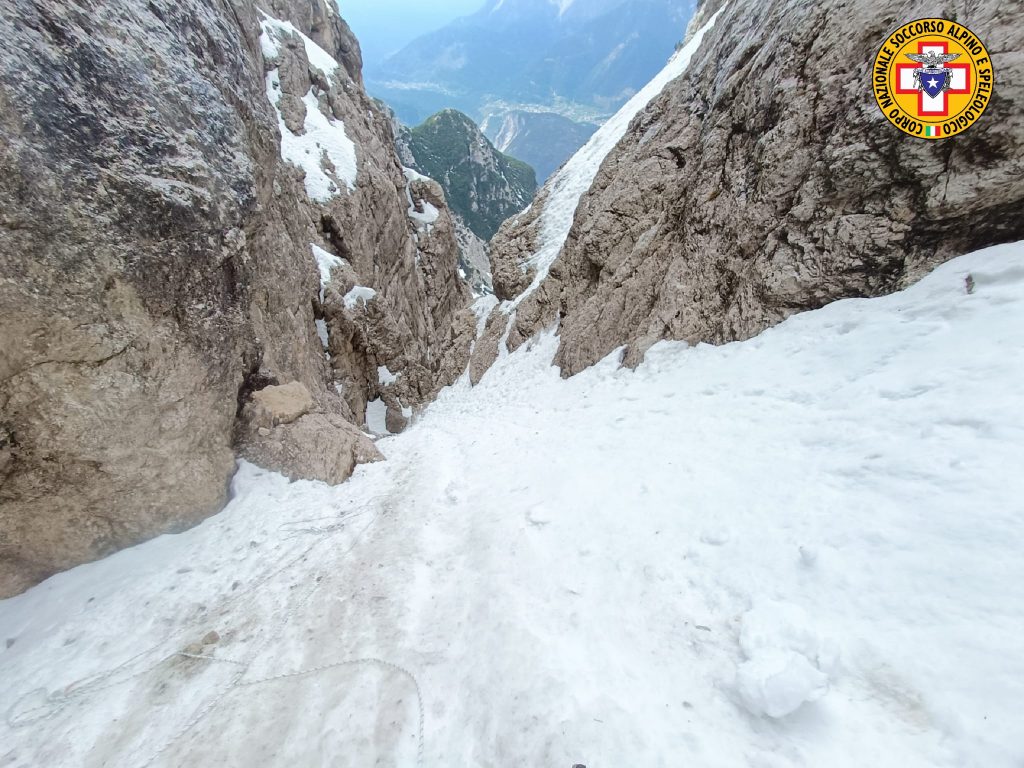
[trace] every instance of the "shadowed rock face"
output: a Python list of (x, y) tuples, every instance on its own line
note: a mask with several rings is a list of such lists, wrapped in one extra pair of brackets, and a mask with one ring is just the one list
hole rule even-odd
[[(794, 313), (847, 297), (882, 295), (905, 286), (944, 260), (983, 246), (1024, 238), (1024, 20), (1020, 6), (989, 0), (943, 8), (983, 37), (993, 59), (998, 85), (985, 117), (964, 135), (936, 143), (906, 137), (884, 120), (869, 91), (869, 69), (880, 43), (898, 23), (922, 15), (918, 4), (874, 1), (809, 3), (787, 0), (758, 3), (735, 0), (727, 5), (688, 69), (642, 112), (604, 164), (578, 208), (571, 233), (543, 288), (520, 304), (508, 336), (511, 345), (560, 319), (560, 346), (556, 359), (564, 375), (572, 375), (625, 345), (624, 363), (635, 366), (654, 342), (664, 339), (719, 343), (748, 338)], [(504, 227), (490, 249), (497, 294), (515, 297), (530, 282), (524, 266), (538, 227), (536, 214)], [(707, 3), (694, 23), (698, 25), (723, 3)]]
[[(298, 36), (283, 41), (282, 62), (266, 62), (259, 43), (261, 17), (252, 4), (238, 0), (117, 0), (101, 3), (12, 0), (0, 7), (0, 35), (5, 41), (0, 78), (0, 596), (13, 594), (48, 575), (163, 532), (180, 530), (221, 509), (235, 465), (234, 441), (243, 441), (246, 458), (283, 467), (293, 476), (340, 481), (356, 462), (379, 457), (360, 432), (367, 400), (389, 394), (398, 408), (419, 406), (461, 371), (469, 351), (446, 347), (462, 339), (467, 291), (457, 278), (455, 239), (440, 226), (421, 250), (389, 124), (362, 91), (359, 46), (345, 24), (324, 0), (273, 0), (260, 6), (306, 33), (341, 65), (330, 77), (310, 66)], [(300, 98), (312, 89), (323, 115), (343, 123), (356, 148), (359, 174), (353, 189), (322, 203), (309, 199), (299, 169), (281, 159), (279, 120), (267, 96), (265, 75), (273, 63), (289, 71), (282, 85)], [(301, 381), (314, 401), (309, 413), (260, 435), (237, 419), (253, 390)], [(335, 273), (376, 291), (372, 306), (347, 309), (333, 282), (322, 292), (311, 243), (349, 263)], [(327, 361), (315, 321), (332, 313)], [(377, 366), (386, 364), (399, 378), (387, 387), (378, 381)], [(308, 453), (300, 446), (312, 429), (320, 438)], [(439, 219), (449, 215), (439, 198)], [(327, 455), (341, 445), (345, 457)]]

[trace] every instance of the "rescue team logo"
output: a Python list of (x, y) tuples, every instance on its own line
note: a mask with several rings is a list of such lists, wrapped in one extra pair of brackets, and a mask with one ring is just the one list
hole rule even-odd
[(962, 25), (945, 19), (929, 18), (910, 22), (895, 30), (882, 45), (875, 60), (872, 79), (876, 101), (888, 120), (903, 132), (923, 139), (940, 139), (955, 136), (973, 125), (983, 114), (991, 98), (994, 84), (994, 70), (985, 46), (975, 34)]

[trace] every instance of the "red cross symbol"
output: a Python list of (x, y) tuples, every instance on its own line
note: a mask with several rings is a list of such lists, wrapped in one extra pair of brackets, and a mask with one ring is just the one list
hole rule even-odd
[[(895, 92), (899, 94), (918, 94), (918, 115), (925, 118), (936, 117), (949, 117), (947, 94), (960, 94), (967, 95), (972, 92), (971, 84), (970, 65), (966, 63), (949, 63), (944, 66), (950, 70), (950, 89), (932, 97), (915, 86), (913, 72), (920, 67), (915, 63), (899, 63), (895, 66), (897, 78)], [(948, 43), (944, 41), (918, 41), (918, 53), (935, 52), (948, 53)]]

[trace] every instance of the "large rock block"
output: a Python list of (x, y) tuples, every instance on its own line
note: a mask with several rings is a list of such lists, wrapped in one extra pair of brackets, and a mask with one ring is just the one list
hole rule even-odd
[(252, 394), (251, 404), (246, 406), (244, 414), (256, 427), (272, 428), (278, 425), (292, 423), (311, 411), (314, 406), (314, 400), (308, 389), (300, 382), (292, 382), (285, 385), (271, 385)]
[(350, 477), (358, 464), (380, 461), (384, 458), (371, 439), (355, 426), (335, 414), (311, 413), (273, 427), (259, 427), (252, 421), (238, 442), (239, 455), (258, 465), (285, 475), (294, 480), (319, 480), (335, 486)]

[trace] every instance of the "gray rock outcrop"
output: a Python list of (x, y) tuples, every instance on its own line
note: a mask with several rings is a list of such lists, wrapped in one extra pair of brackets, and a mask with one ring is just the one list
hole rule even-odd
[[(455, 238), (438, 225), (422, 248), (389, 123), (362, 90), (358, 44), (340, 16), (321, 0), (272, 0), (259, 6), (276, 21), (276, 53), (265, 44), (267, 18), (247, 0), (118, 0), (96, 3), (12, 0), (0, 7), (0, 34), (6, 42), (0, 72), (0, 596), (13, 594), (55, 572), (164, 532), (182, 530), (222, 508), (235, 467), (235, 447), (245, 457), (297, 477), (343, 481), (356, 462), (380, 458), (363, 434), (367, 402), (390, 391), (398, 413), (409, 414), (462, 371), (472, 335), (464, 331), (468, 291), (458, 277)], [(313, 405), (295, 421), (252, 432), (242, 415), (254, 391), (295, 381), (306, 389)], [(305, 141), (315, 167), (282, 158), (283, 140)], [(372, 300), (348, 301), (345, 279)], [(309, 187), (326, 178), (329, 194), (316, 198)], [(349, 158), (342, 133), (351, 144), (354, 168), (333, 160)], [(396, 382), (382, 383), (378, 367), (387, 365)], [(267, 91), (276, 69), (281, 91)], [(448, 215), (438, 198), (439, 220)]]
[[(560, 344), (556, 360), (564, 375), (572, 375), (625, 345), (624, 364), (636, 365), (650, 346), (661, 339), (719, 343), (748, 338), (794, 314), (846, 297), (876, 296), (903, 288), (944, 260), (987, 245), (1024, 238), (1024, 46), (1024, 14), (1020, 6), (986, 0), (925, 8), (910, 2), (805, 3), (793, 1), (705, 3), (694, 23), (701, 24), (721, 7), (723, 11), (685, 73), (671, 83), (633, 121), (625, 137), (603, 163), (590, 190), (581, 198), (569, 237), (540, 289), (522, 299), (508, 321), (508, 347), (559, 321)], [(869, 89), (869, 70), (880, 43), (899, 22), (930, 14), (955, 17), (985, 38), (997, 75), (997, 87), (986, 114), (973, 128), (951, 140), (928, 142), (905, 136), (882, 118)], [(535, 246), (543, 190), (529, 215), (506, 224), (491, 246), (495, 293), (504, 300), (519, 297), (533, 278), (527, 261)], [(480, 342), (474, 355), (475, 378), (493, 350)]]

